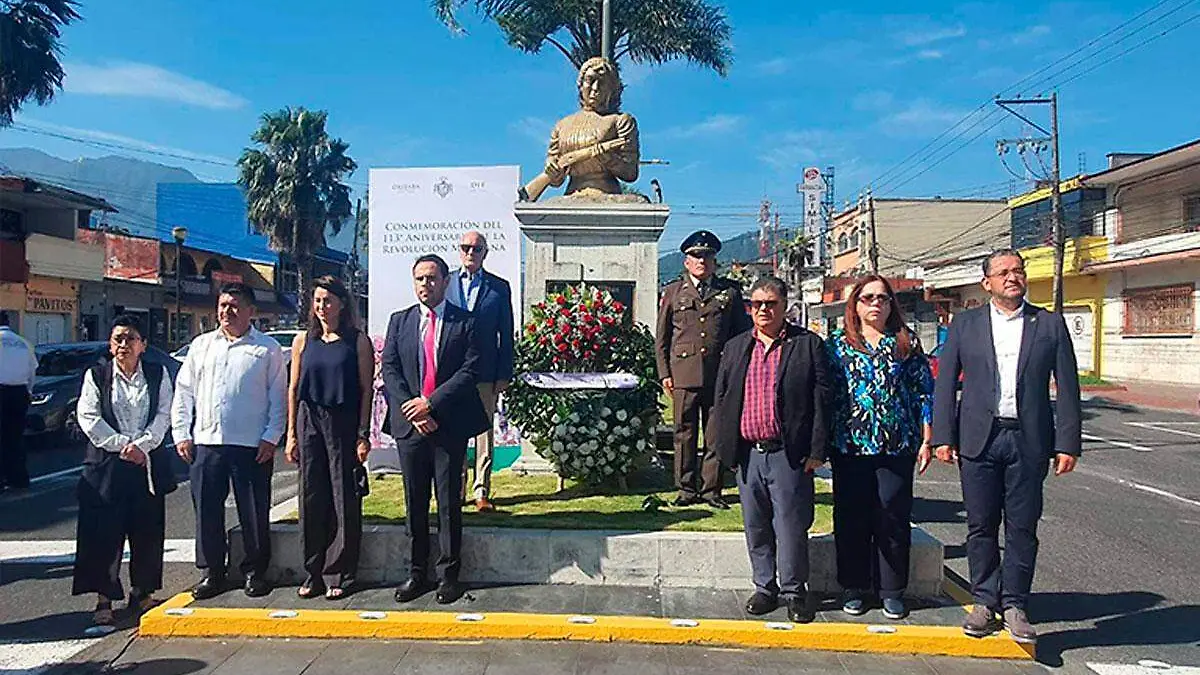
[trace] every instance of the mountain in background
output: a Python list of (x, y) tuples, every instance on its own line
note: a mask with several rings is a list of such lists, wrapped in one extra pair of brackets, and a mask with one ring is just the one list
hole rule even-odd
[[(759, 259), (758, 236), (757, 231), (749, 231), (723, 241), (721, 250), (717, 257), (719, 266), (717, 274), (722, 274), (731, 262), (748, 262)], [(677, 251), (660, 257), (659, 262), (659, 279), (660, 285), (670, 282), (681, 274), (683, 267), (683, 254)]]
[(98, 215), (103, 223), (127, 229), (134, 234), (162, 239), (170, 237), (170, 225), (157, 223), (156, 191), (158, 183), (200, 183), (199, 179), (187, 170), (120, 156), (108, 156), (96, 158), (82, 158), (72, 161), (64, 160), (31, 148), (0, 148), (0, 171), (51, 183), (106, 200), (118, 209), (119, 213)]

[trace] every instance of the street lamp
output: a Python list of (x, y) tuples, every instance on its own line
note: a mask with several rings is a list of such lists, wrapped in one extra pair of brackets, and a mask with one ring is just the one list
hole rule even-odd
[(188, 231), (186, 227), (173, 227), (172, 234), (176, 244), (175, 287), (176, 305), (173, 323), (175, 330), (175, 345), (177, 349), (181, 344), (179, 319), (181, 312), (181, 278), (182, 246), (186, 238)]

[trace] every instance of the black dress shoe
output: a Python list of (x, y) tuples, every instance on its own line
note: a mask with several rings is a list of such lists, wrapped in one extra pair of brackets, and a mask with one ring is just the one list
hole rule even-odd
[(766, 614), (775, 610), (778, 606), (778, 598), (761, 592), (756, 592), (747, 602), (745, 606), (747, 613), (757, 616)]
[(439, 604), (449, 604), (454, 602), (461, 598), (465, 593), (466, 589), (465, 585), (457, 581), (443, 580), (438, 587), (435, 596), (435, 601)]
[(252, 574), (247, 575), (245, 582), (244, 589), (245, 596), (253, 598), (262, 597), (271, 593), (273, 587), (261, 574)]
[(424, 579), (414, 577), (407, 580), (398, 587), (395, 592), (394, 597), (397, 602), (405, 603), (413, 601), (428, 591), (429, 589), (428, 585)]
[(694, 495), (686, 495), (680, 494), (671, 503), (672, 506), (679, 507), (683, 507), (693, 505), (699, 503), (700, 499)]
[(731, 507), (726, 503), (722, 497), (717, 496), (713, 497), (704, 498), (703, 502), (713, 508), (719, 510), (730, 510)]
[(222, 575), (208, 575), (203, 578), (192, 590), (193, 597), (197, 600), (203, 600), (213, 598), (219, 595), (226, 590), (226, 578)]
[(815, 603), (811, 602), (806, 594), (785, 597), (787, 609), (788, 619), (794, 623), (810, 623), (815, 620)]

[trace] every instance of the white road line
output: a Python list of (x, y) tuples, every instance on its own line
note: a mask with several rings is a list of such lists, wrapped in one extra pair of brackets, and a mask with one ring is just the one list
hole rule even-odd
[(83, 467), (80, 465), (51, 473), (38, 476), (30, 480), (30, 484), (36, 484), (54, 480), (66, 476), (78, 473), (82, 471)]
[(12, 675), (35, 675), (44, 671), (48, 668), (66, 660), (97, 642), (101, 638), (89, 638), (48, 641), (26, 642), (10, 642), (0, 643), (0, 672)]
[(1195, 500), (1181, 496), (1163, 489), (1138, 483), (1109, 475), (1104, 473), (1086, 468), (1077, 468), (1074, 472), (1103, 479), (1140, 491), (1180, 502), (1195, 507), (1200, 507), (1200, 501)]
[(269, 513), (269, 518), (271, 522), (277, 522), (297, 511), (299, 499), (298, 495), (290, 498), (272, 507)]
[(1151, 452), (1154, 450), (1148, 447), (1131, 443), (1125, 441), (1115, 440), (1105, 438), (1086, 433), (1081, 435), (1084, 440), (1105, 443), (1117, 447), (1121, 447), (1141, 452)]
[[(26, 540), (16, 541), (8, 540), (0, 541), (0, 562), (8, 564), (70, 564), (74, 562), (76, 541), (72, 540)], [(194, 563), (195, 539), (167, 539), (164, 543), (164, 562), (177, 563)], [(127, 546), (124, 553), (124, 559), (128, 560), (129, 551)]]
[(1134, 665), (1086, 662), (1087, 667), (1098, 675), (1200, 675), (1200, 667), (1176, 666), (1152, 660), (1143, 660)]
[(1152, 423), (1126, 422), (1127, 425), (1140, 428), (1176, 434), (1200, 439), (1200, 433), (1176, 429), (1169, 428), (1160, 423)]

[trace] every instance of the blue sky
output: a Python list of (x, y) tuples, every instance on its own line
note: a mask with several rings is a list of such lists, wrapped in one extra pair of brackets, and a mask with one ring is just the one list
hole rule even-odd
[[(901, 6), (888, 2), (847, 2), (834, 9), (790, 0), (725, 2), (734, 31), (735, 63), (727, 79), (681, 62), (655, 68), (626, 64), (624, 108), (639, 118), (644, 156), (670, 160), (670, 166), (644, 168), (640, 187), (656, 176), (675, 211), (661, 247), (671, 250), (689, 230), (704, 226), (725, 237), (753, 228), (759, 200), (776, 201), (786, 223), (798, 221), (800, 211), (795, 184), (804, 165), (836, 166), (839, 204), (871, 181), (893, 196), (1003, 196), (1009, 175), (996, 156), (994, 140), (1023, 134), (1021, 122), (1007, 120), (934, 167), (929, 161), (884, 173), (997, 93), (1034, 95), (1045, 89), (1009, 86), (1155, 4), (1154, 0), (1131, 2), (924, 2)], [(463, 15), (470, 35), (457, 38), (436, 21), (424, 0), (201, 3), (188, 0), (83, 1), (84, 21), (65, 30), (67, 89), (48, 107), (28, 107), (17, 121), (55, 132), (195, 157), (201, 163), (126, 153), (187, 168), (205, 180), (232, 180), (235, 161), (263, 111), (299, 105), (330, 110), (330, 132), (345, 138), (360, 167), (351, 183), (365, 187), (367, 167), (520, 164), (527, 179), (542, 165), (545, 139), (554, 120), (575, 109), (574, 72), (554, 49), (530, 56), (507, 47), (496, 28)], [(1142, 47), (1134, 45), (1197, 14), (1197, 5), (1169, 0), (1130, 28), (1162, 16), (1161, 20), (1049, 81), (1056, 84), (1128, 48), (1129, 53), (1060, 88), (1063, 174), (1075, 173), (1082, 152), (1091, 171), (1102, 168), (1107, 151), (1158, 151), (1197, 137), (1200, 88), (1186, 85), (1200, 56), (1200, 21), (1193, 21)], [(0, 131), (0, 147), (32, 146), (65, 158), (109, 154), (97, 148), (11, 129)], [(991, 118), (966, 133), (967, 138), (985, 130)], [(1107, 46), (1123, 32), (1091, 47)]]

